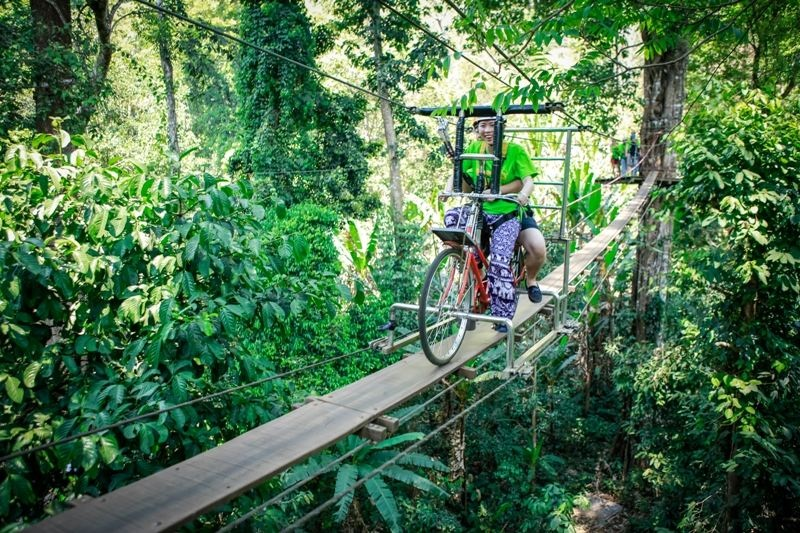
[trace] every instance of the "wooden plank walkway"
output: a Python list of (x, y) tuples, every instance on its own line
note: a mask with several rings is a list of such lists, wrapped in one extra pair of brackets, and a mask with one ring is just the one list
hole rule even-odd
[[(315, 399), (287, 414), (208, 451), (100, 497), (79, 503), (75, 507), (31, 527), (30, 531), (67, 532), (141, 532), (173, 529), (235, 497), (363, 427), (376, 417), (389, 411), (432, 386), (489, 348), (503, 341), (504, 336), (492, 330), (488, 323), (479, 323), (474, 331), (469, 332), (459, 351), (449, 364), (441, 367), (431, 365), (422, 353), (416, 353), (388, 367), (321, 398)], [(583, 248), (571, 257), (569, 279), (575, 279), (613, 241), (643, 204), (655, 179), (654, 172), (642, 186), (636, 196), (620, 212), (615, 220)], [(546, 296), (541, 303), (534, 304), (521, 297), (514, 323), (520, 323), (532, 317), (553, 298)], [(540, 281), (542, 287), (557, 293), (562, 288), (563, 269), (558, 269)]]

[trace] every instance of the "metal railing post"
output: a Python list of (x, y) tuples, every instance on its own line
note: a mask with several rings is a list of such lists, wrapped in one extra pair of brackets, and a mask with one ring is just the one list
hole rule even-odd
[(564, 179), (562, 187), (562, 214), (560, 232), (560, 238), (564, 244), (564, 265), (562, 289), (562, 308), (558, 310), (561, 315), (560, 320), (561, 324), (566, 324), (568, 304), (569, 287), (570, 255), (571, 242), (569, 235), (567, 225), (568, 199), (570, 175), (571, 151), (572, 131), (567, 131), (566, 150), (564, 162)]

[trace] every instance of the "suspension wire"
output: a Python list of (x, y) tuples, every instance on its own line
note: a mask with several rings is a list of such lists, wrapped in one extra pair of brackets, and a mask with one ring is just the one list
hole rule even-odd
[(312, 474), (300, 481), (292, 485), (269, 500), (259, 505), (218, 530), (218, 533), (222, 533), (230, 531), (253, 517), (253, 516), (262, 512), (272, 505), (278, 502), (288, 495), (294, 492), (319, 476), (331, 470), (331, 468), (341, 463), (354, 455), (369, 445), (370, 441), (366, 440), (354, 448), (333, 461), (324, 465)]
[(329, 172), (340, 170), (348, 171), (351, 170), (367, 170), (370, 168), (364, 164), (360, 166), (338, 167), (319, 169), (303, 169), (287, 170), (283, 169), (279, 170), (267, 169), (253, 173), (254, 176), (288, 175), (299, 174), (311, 174)]
[[(730, 57), (741, 44), (744, 38), (745, 34), (743, 33), (723, 58), (719, 61), (706, 80), (702, 88), (690, 103), (681, 117), (666, 133), (662, 135), (660, 130), (655, 133), (661, 138), (666, 138), (682, 124), (700, 98), (704, 95), (719, 69)], [(661, 143), (653, 143), (643, 155), (640, 155), (639, 160), (632, 170), (640, 166), (644, 160), (646, 155)], [(611, 185), (621, 180), (624, 176), (620, 176), (609, 182), (604, 185)]]
[(356, 351), (336, 356), (296, 369), (273, 375), (197, 398), (150, 412), (131, 417), (114, 423), (60, 439), (22, 450), (0, 457), (0, 464), (19, 457), (68, 443), (82, 438), (130, 424), (137, 421), (157, 416), (178, 409), (220, 397), (244, 389), (256, 386), (306, 370), (328, 364), (332, 362), (359, 354), (371, 348), (367, 347)]
[(584, 123), (569, 113), (562, 109), (558, 109), (553, 112), (562, 115), (562, 118), (571, 122), (578, 127), (581, 132), (587, 132), (591, 134), (617, 142), (623, 142), (623, 141), (609, 134), (604, 133)]
[[(348, 452), (334, 461), (323, 466), (303, 480), (289, 487), (276, 496), (254, 508), (232, 522), (226, 525), (217, 532), (219, 533), (227, 532), (231, 530), (285, 497), (314, 479), (330, 470), (331, 467), (339, 464), (371, 443), (366, 440), (354, 449)], [(437, 400), (442, 396), (468, 379), (461, 377), (454, 382), (439, 392), (422, 404), (418, 405), (407, 415), (399, 419), (399, 425), (402, 425), (418, 415), (428, 406)], [(499, 355), (483, 362), (474, 368), (479, 370), (498, 359)]]
[(456, 49), (446, 41), (435, 34), (408, 16), (400, 12), (384, 0), (378, 0), (382, 5), (410, 24), (424, 33), (439, 43), (464, 59), (483, 72), (492, 77), (511, 89), (512, 86), (495, 74), (486, 69), (468, 57), (462, 52)]
[(414, 451), (443, 431), (471, 412), (484, 402), (514, 381), (520, 374), (515, 374), (488, 393), (435, 429), (418, 441), (409, 446), (359, 480), (317, 507), (281, 531), (286, 532), (297, 529), (335, 503), (346, 494), (357, 489), (376, 476), (388, 467), (393, 465), (403, 457)]
[[(587, 80), (588, 84), (597, 85), (636, 70), (641, 70), (671, 65), (687, 59), (694, 52), (712, 40), (721, 33), (728, 30), (734, 25), (741, 14), (739, 14), (730, 22), (702, 40), (679, 57), (671, 60), (655, 63), (629, 67), (623, 72), (595, 80)], [(747, 5), (743, 11), (755, 5), (758, 0), (754, 0)], [(767, 6), (771, 5), (767, 2)]]
[(408, 109), (410, 107), (405, 104), (374, 92), (370, 90), (343, 79), (270, 50), (247, 41), (239, 37), (203, 22), (145, 0), (133, 0), (133, 1), (166, 15), (179, 19), (187, 23), (211, 32), (219, 36), (274, 57), (347, 86), (355, 90), (369, 95), (380, 100), (384, 101), (396, 106)]
[[(511, 66), (531, 84), (535, 83), (505, 52), (493, 43), (492, 46), (506, 61)], [(447, 5), (449, 6), (474, 29), (479, 33), (482, 41), (486, 42), (482, 35), (482, 31), (475, 23), (468, 19), (465, 13), (456, 5), (450, 0), (444, 0)]]

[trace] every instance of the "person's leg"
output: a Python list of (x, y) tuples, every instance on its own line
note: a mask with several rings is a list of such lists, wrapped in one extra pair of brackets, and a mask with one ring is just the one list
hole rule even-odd
[(451, 228), (459, 228), (463, 229), (466, 225), (469, 215), (471, 212), (470, 206), (459, 206), (448, 210), (445, 214), (444, 221), (446, 227)]
[[(503, 223), (492, 232), (490, 251), (488, 276), (490, 284), (491, 308), (491, 314), (494, 316), (512, 319), (516, 310), (516, 291), (510, 266), (515, 244), (520, 230), (520, 223), (518, 219), (514, 218)], [(487, 223), (490, 224), (503, 215), (486, 215)]]
[(537, 303), (542, 301), (542, 294), (537, 282), (537, 277), (540, 269), (546, 259), (546, 244), (543, 236), (534, 218), (532, 213), (529, 209), (521, 221), (521, 231), (517, 241), (525, 250), (525, 264), (527, 291), (530, 302)]
[(538, 228), (528, 228), (521, 232), (519, 238), (520, 243), (524, 248), (526, 253), (525, 258), (526, 276), (526, 280), (529, 287), (536, 284), (539, 271), (546, 260), (546, 243), (543, 235)]

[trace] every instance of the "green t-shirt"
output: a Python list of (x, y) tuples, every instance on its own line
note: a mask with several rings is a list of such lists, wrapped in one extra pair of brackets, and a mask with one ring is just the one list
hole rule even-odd
[[(504, 157), (501, 169), (500, 184), (504, 185), (516, 180), (521, 180), (526, 177), (539, 175), (523, 147), (518, 144), (509, 142), (504, 144)], [(471, 160), (465, 160), (462, 169), (471, 179), (474, 184), (481, 164), (485, 167), (486, 181), (485, 188), (490, 188), (492, 162), (482, 162)], [(504, 200), (498, 200), (484, 203), (484, 212), (488, 214), (504, 214), (513, 212), (519, 207), (516, 203)], [(491, 153), (491, 149), (485, 141), (473, 141), (467, 147), (464, 153)]]

